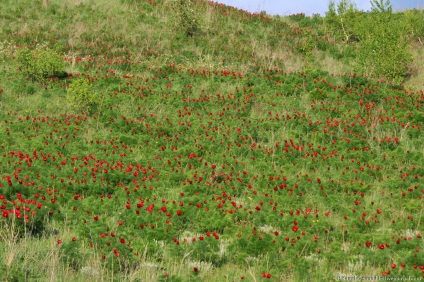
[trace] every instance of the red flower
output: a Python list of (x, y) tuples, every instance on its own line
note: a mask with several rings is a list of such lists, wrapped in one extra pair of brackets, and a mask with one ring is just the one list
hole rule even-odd
[(151, 204), (150, 206), (146, 208), (146, 212), (147, 210), (151, 215), (154, 207), (154, 204)]
[(193, 154), (189, 154), (188, 157), (189, 159), (194, 158), (198, 157), (197, 156), (194, 152)]
[(271, 274), (269, 273), (262, 273), (262, 277), (265, 278), (271, 279), (269, 278), (271, 278)]
[(193, 267), (194, 272), (198, 272), (198, 268), (197, 267)]
[(177, 210), (177, 215), (180, 216), (183, 214), (181, 210)]
[(299, 228), (298, 229), (298, 225), (297, 227), (296, 225), (292, 227), (292, 230), (295, 232), (297, 232)]

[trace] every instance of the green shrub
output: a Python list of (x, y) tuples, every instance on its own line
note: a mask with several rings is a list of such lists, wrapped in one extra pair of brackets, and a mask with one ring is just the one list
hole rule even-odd
[(359, 70), (372, 77), (384, 77), (399, 84), (407, 74), (407, 67), (411, 60), (411, 56), (409, 51), (408, 36), (404, 26), (400, 24), (396, 17), (389, 9), (382, 11), (375, 9), (370, 13), (363, 15), (355, 27), (359, 42), (357, 45), (357, 61), (360, 68)]
[(424, 23), (423, 19), (424, 15), (424, 11), (413, 9), (415, 10), (406, 10), (402, 12), (402, 15), (404, 19), (403, 25), (404, 23), (406, 30), (409, 35), (410, 39), (414, 40), (418, 42), (422, 43), (424, 35)]
[[(330, 1), (326, 15), (325, 21), (328, 29), (334, 38), (339, 42), (347, 43), (347, 46), (351, 46), (355, 49), (356, 65), (357, 71), (372, 77), (379, 78), (383, 77), (391, 81), (398, 83), (402, 81), (407, 75), (407, 67), (411, 60), (408, 42), (410, 36), (414, 31), (407, 22), (401, 21), (397, 14), (392, 13), (392, 7), (389, 0), (371, 0), (372, 11), (367, 13), (358, 11), (351, 0), (342, 0), (336, 5), (334, 1)], [(340, 59), (342, 56), (333, 51), (329, 51), (335, 57)], [(412, 15), (408, 21), (414, 22)], [(417, 30), (414, 34), (420, 34)]]
[(86, 111), (90, 111), (96, 103), (97, 95), (93, 91), (89, 79), (85, 78), (79, 78), (73, 81), (67, 91), (67, 95), (66, 97), (69, 104), (73, 107), (79, 110)]
[(42, 44), (32, 50), (25, 47), (20, 48), (17, 52), (16, 57), (18, 62), (19, 68), (23, 75), (33, 80), (41, 81), (42, 80), (52, 76), (61, 75), (64, 73), (64, 62), (62, 58), (59, 54), (54, 51), (49, 49), (46, 45)]
[(179, 27), (186, 37), (191, 37), (199, 33), (200, 31), (200, 23), (197, 15), (194, 9), (194, 6), (191, 0), (178, 0), (176, 4), (176, 10), (178, 14), (179, 24), (178, 22)]
[(372, 11), (381, 12), (387, 12), (391, 13), (392, 11), (392, 7), (390, 1), (391, 0), (371, 0)]

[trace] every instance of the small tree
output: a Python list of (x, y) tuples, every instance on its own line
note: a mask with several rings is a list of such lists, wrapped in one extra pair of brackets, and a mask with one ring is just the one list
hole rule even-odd
[(372, 11), (381, 12), (387, 12), (391, 13), (392, 11), (392, 6), (390, 2), (390, 0), (385, 0), (387, 1), (381, 0), (371, 0), (372, 10)]
[(358, 13), (358, 11), (354, 3), (349, 0), (342, 0), (336, 5), (334, 1), (330, 0), (328, 8), (326, 15), (325, 21), (333, 35), (337, 40), (342, 40), (347, 43), (349, 43), (353, 35), (354, 37), (354, 29), (355, 19)]

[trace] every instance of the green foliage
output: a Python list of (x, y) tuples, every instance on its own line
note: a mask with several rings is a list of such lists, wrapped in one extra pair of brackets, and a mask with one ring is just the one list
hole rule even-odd
[(79, 78), (71, 83), (70, 87), (68, 88), (66, 97), (69, 104), (75, 108), (85, 111), (90, 111), (96, 103), (97, 97), (96, 93), (92, 91), (92, 86), (87, 78)]
[(404, 20), (399, 22), (405, 25), (405, 27), (406, 31), (409, 36), (409, 38), (417, 41), (421, 43), (421, 45), (423, 40), (424, 34), (424, 12), (423, 10), (419, 10), (413, 9), (415, 10), (407, 10), (401, 13), (404, 19)]
[(289, 18), (291, 21), (298, 22), (298, 23), (304, 20), (305, 18), (306, 20), (306, 17), (304, 13), (299, 13), (297, 14), (289, 15)]
[(192, 37), (200, 32), (200, 25), (198, 16), (195, 10), (194, 11), (194, 6), (191, 0), (177, 0), (176, 6), (176, 10), (179, 21), (178, 23), (180, 31), (182, 31), (186, 37)]
[[(409, 51), (409, 35), (413, 29), (411, 24), (392, 13), (392, 7), (389, 0), (371, 0), (372, 12), (366, 13), (358, 11), (353, 3), (349, 0), (342, 0), (336, 5), (334, 1), (330, 1), (325, 21), (330, 32), (337, 41), (345, 43), (355, 48), (355, 58), (356, 70), (372, 77), (383, 77), (391, 81), (400, 83), (407, 74), (407, 68), (411, 58)], [(410, 17), (411, 22), (420, 22), (414, 17)]]
[(64, 74), (64, 62), (62, 58), (59, 54), (54, 51), (49, 49), (46, 45), (38, 45), (34, 50), (24, 47), (18, 49), (16, 56), (18, 63), (19, 68), (23, 75), (33, 80), (41, 81), (49, 77), (60, 75)]
[(299, 53), (310, 58), (312, 57), (312, 51), (315, 49), (316, 45), (314, 39), (313, 41), (314, 36), (311, 30), (305, 30), (302, 37), (299, 37), (299, 38), (296, 43), (295, 50)]
[(335, 1), (331, 0), (328, 7), (328, 11), (326, 13), (325, 21), (327, 25), (330, 32), (337, 41), (341, 40), (347, 43), (351, 41), (355, 34), (354, 32), (355, 20), (358, 14), (358, 11), (354, 3), (349, 0), (341, 0), (336, 6)]
[(372, 10), (372, 11), (383, 12), (387, 12), (391, 13), (392, 11), (392, 6), (390, 2), (390, 0), (385, 0), (387, 1), (381, 0), (371, 0)]
[(357, 62), (361, 70), (367, 75), (375, 77), (384, 77), (392, 81), (401, 82), (407, 74), (407, 67), (411, 60), (411, 56), (409, 52), (408, 37), (403, 26), (399, 22), (395, 15), (390, 12), (390, 8), (384, 8), (388, 10), (381, 11), (375, 10), (369, 14), (363, 15), (357, 23), (356, 28), (359, 41), (357, 45)]

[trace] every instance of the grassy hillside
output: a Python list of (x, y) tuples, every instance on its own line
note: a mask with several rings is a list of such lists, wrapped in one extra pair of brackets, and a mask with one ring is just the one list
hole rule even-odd
[[(329, 281), (345, 276), (423, 277), (423, 175), (423, 81), (421, 10), (393, 14), (402, 21), (407, 37), (409, 62), (402, 76), (391, 77), (371, 72), (378, 59), (368, 66), (357, 60), (363, 41), (356, 26), (352, 26), (352, 41), (343, 41), (328, 17), (298, 15), (278, 17), (250, 13), (208, 1), (197, 1), (182, 7), (178, 1), (4, 0), (0, 12), (0, 145), (0, 208), (0, 272), (4, 281), (77, 281), (258, 281)], [(369, 20), (370, 14), (355, 12), (356, 19)]]

